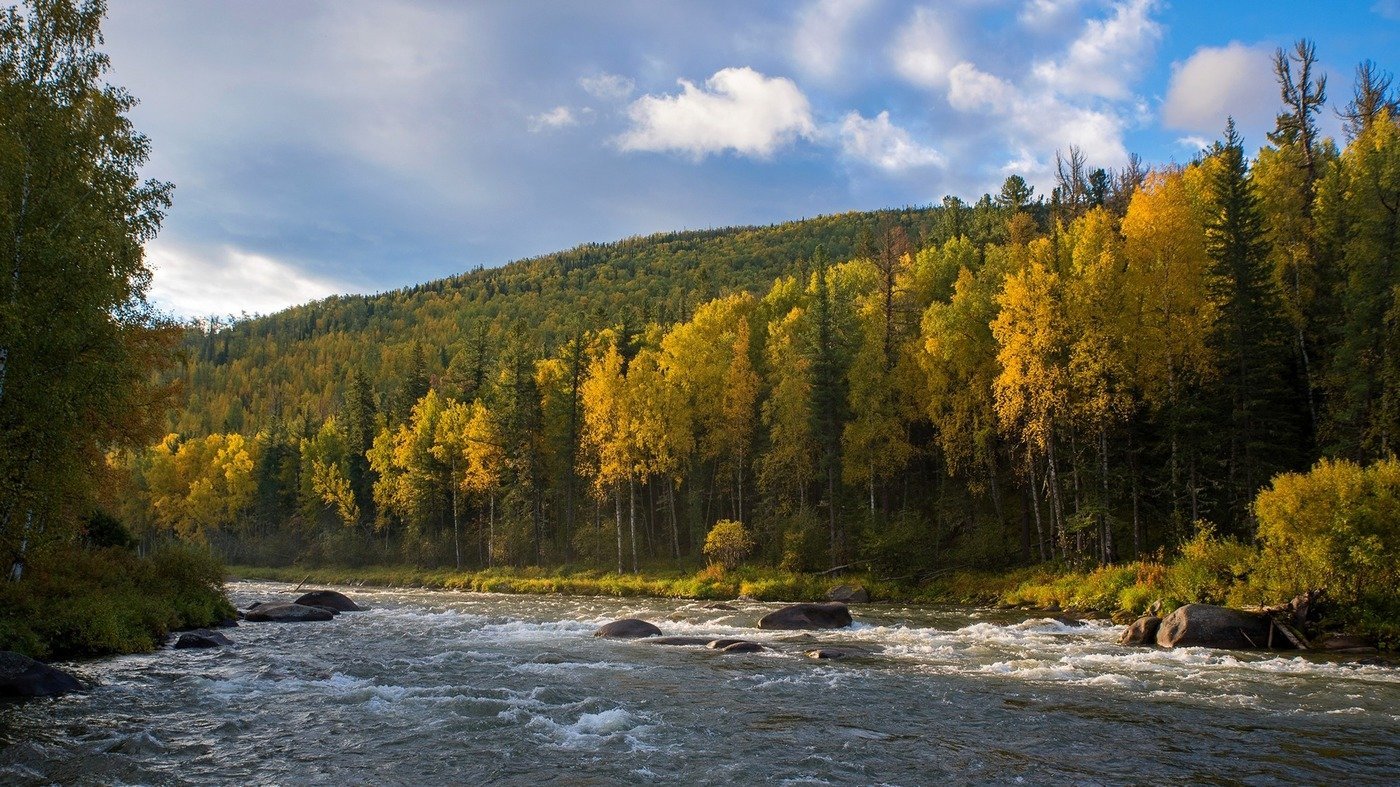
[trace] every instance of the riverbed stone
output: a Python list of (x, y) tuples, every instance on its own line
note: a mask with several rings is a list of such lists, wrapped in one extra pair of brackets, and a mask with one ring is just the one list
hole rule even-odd
[(314, 622), (331, 620), (335, 616), (332, 611), (317, 607), (291, 603), (263, 603), (249, 609), (245, 614), (245, 620), (252, 622)]
[[(1273, 625), (1272, 620), (1265, 615), (1206, 604), (1189, 604), (1178, 608), (1161, 620), (1156, 639), (1158, 645), (1165, 648), (1182, 647), (1204, 647), (1230, 649), (1263, 649), (1270, 640), (1270, 631)], [(1291, 644), (1284, 636), (1273, 636), (1274, 648), (1291, 649)]]
[(363, 611), (366, 609), (343, 594), (330, 590), (316, 590), (306, 593), (297, 599), (294, 603), (311, 606), (326, 607), (339, 612)]
[(206, 629), (201, 629), (182, 633), (173, 645), (174, 649), (208, 648), (229, 646), (234, 643), (226, 636), (220, 633)]
[(805, 655), (810, 658), (820, 660), (830, 660), (846, 658), (851, 655), (848, 651), (830, 648), (818, 648), (805, 651)]
[(800, 603), (781, 608), (762, 617), (758, 622), (759, 629), (784, 630), (828, 629), (848, 627), (853, 623), (847, 604), (839, 602), (827, 602), (825, 603)]
[(659, 636), (663, 633), (657, 626), (644, 620), (628, 618), (606, 624), (594, 632), (594, 637), (619, 638), (641, 638)]
[(678, 636), (659, 636), (646, 638), (648, 644), (664, 645), (669, 646), (705, 646), (710, 642), (710, 638), (702, 637)]
[(744, 653), (759, 652), (767, 649), (764, 646), (758, 643), (750, 641), (738, 641), (725, 646), (719, 650), (723, 653)]
[(83, 683), (71, 674), (15, 652), (0, 650), (0, 697), (33, 697), (54, 696), (83, 689)]
[(845, 603), (868, 603), (871, 599), (869, 592), (862, 586), (853, 586), (842, 584), (829, 589), (826, 596), (828, 600)]
[(719, 650), (734, 644), (745, 641), (744, 640), (735, 638), (712, 638), (707, 641), (706, 647), (710, 649)]
[(1145, 615), (1138, 618), (1128, 625), (1119, 639), (1119, 645), (1140, 646), (1152, 646), (1156, 644), (1158, 631), (1161, 624), (1161, 618), (1154, 615)]

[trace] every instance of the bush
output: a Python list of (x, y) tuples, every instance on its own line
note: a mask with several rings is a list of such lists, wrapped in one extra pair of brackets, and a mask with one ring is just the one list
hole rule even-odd
[(726, 569), (736, 568), (743, 559), (754, 547), (754, 542), (741, 522), (730, 520), (720, 520), (710, 530), (703, 548), (704, 553), (711, 564)]
[(1307, 474), (1287, 473), (1275, 477), (1269, 488), (1260, 492), (1255, 502), (1262, 552), (1251, 589), (1261, 597), (1282, 600), (1305, 590), (1325, 589), (1334, 601), (1353, 602), (1369, 597), (1394, 596), (1400, 576), (1400, 462), (1391, 457), (1364, 468), (1354, 462), (1322, 460)]
[(1168, 600), (1181, 604), (1192, 603), (1225, 604), (1237, 581), (1248, 574), (1256, 558), (1256, 551), (1251, 547), (1233, 539), (1216, 537), (1214, 528), (1208, 523), (1198, 521), (1195, 535), (1180, 547), (1180, 556), (1167, 567), (1163, 583)]

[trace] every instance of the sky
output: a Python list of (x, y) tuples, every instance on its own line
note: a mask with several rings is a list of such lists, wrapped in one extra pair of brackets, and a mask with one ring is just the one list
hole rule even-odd
[(1279, 108), (1271, 54), (1303, 37), (1315, 42), (1332, 107), (1320, 118), (1325, 133), (1341, 138), (1335, 113), (1350, 98), (1354, 66), (1367, 57), (1392, 74), (1400, 70), (1400, 1), (1108, 0), (818, 0), (778, 2), (323, 0), (111, 0), (104, 38), (113, 66), (109, 79), (142, 101), (130, 116), (153, 145), (146, 175), (175, 183), (174, 205), (146, 258), (155, 272), (149, 295), (156, 307), (182, 318), (265, 313), (332, 294), (380, 292), (583, 244), (674, 230), (773, 223), (831, 213), (937, 203), (948, 193), (973, 202), (1015, 172), (1047, 194), (1057, 151), (1079, 145), (1092, 166), (1121, 167), (1134, 152), (1150, 164), (1188, 161), (1235, 117), (1249, 149), (1261, 146)]

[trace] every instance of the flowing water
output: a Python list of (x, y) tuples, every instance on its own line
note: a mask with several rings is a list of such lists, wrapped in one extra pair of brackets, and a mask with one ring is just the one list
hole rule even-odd
[[(776, 604), (737, 603), (733, 612), (668, 600), (532, 597), (430, 591), (354, 589), (345, 592), (373, 609), (324, 623), (246, 624), (229, 632), (236, 647), (162, 652), (68, 665), (99, 684), (90, 692), (0, 707), (0, 783), (238, 784), (633, 783), (927, 784), (934, 783), (1117, 783), (1167, 779), (1222, 783), (1398, 783), (1400, 773), (1400, 668), (1324, 658), (1187, 649), (1130, 649), (1114, 644), (1121, 627), (1099, 622), (1080, 626), (988, 610), (864, 605), (853, 608), (858, 623), (850, 630), (806, 634), (758, 631), (753, 623)], [(749, 655), (593, 637), (599, 623), (632, 616), (653, 620), (668, 634), (748, 638), (772, 647)], [(291, 595), (290, 585), (235, 582), (229, 589), (236, 604)], [(841, 661), (816, 661), (803, 654), (819, 644), (861, 652)]]

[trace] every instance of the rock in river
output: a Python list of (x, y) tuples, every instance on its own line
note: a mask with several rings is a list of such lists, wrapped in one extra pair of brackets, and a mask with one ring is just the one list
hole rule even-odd
[(76, 677), (64, 671), (54, 668), (18, 653), (0, 650), (0, 697), (27, 697), (52, 696), (82, 689), (83, 685)]
[(662, 635), (661, 629), (650, 623), (639, 619), (622, 619), (604, 625), (594, 632), (594, 637), (623, 638), (641, 638)]
[(761, 644), (749, 641), (737, 641), (718, 650), (723, 653), (748, 653), (766, 650), (766, 648)]
[(307, 593), (298, 598), (294, 603), (311, 606), (325, 607), (339, 612), (362, 611), (367, 609), (358, 605), (352, 600), (339, 592), (328, 590), (315, 590)]
[(710, 638), (702, 637), (676, 636), (663, 636), (659, 637), (652, 637), (647, 640), (649, 644), (673, 646), (705, 646), (710, 642)]
[(1269, 616), (1205, 604), (1189, 604), (1178, 608), (1162, 619), (1156, 638), (1157, 645), (1165, 648), (1193, 646), (1232, 649), (1260, 649), (1268, 647), (1271, 639), (1274, 647), (1292, 649), (1291, 643), (1283, 636), (1270, 636), (1273, 625)]
[(847, 605), (840, 602), (827, 602), (825, 603), (802, 603), (788, 606), (770, 613), (759, 620), (758, 625), (759, 629), (793, 630), (842, 628), (852, 625), (852, 620)]
[(1158, 631), (1161, 624), (1161, 618), (1154, 615), (1145, 615), (1137, 619), (1127, 626), (1119, 640), (1119, 645), (1151, 646), (1156, 644)]
[(869, 592), (862, 586), (851, 586), (842, 584), (832, 587), (827, 594), (827, 600), (848, 603), (868, 603), (871, 599)]
[(222, 647), (232, 645), (233, 641), (223, 634), (206, 629), (199, 629), (192, 631), (181, 633), (173, 647), (177, 649)]
[(250, 622), (293, 622), (324, 621), (331, 620), (335, 615), (331, 610), (298, 604), (274, 603), (272, 604), (260, 604), (246, 612), (245, 619)]

